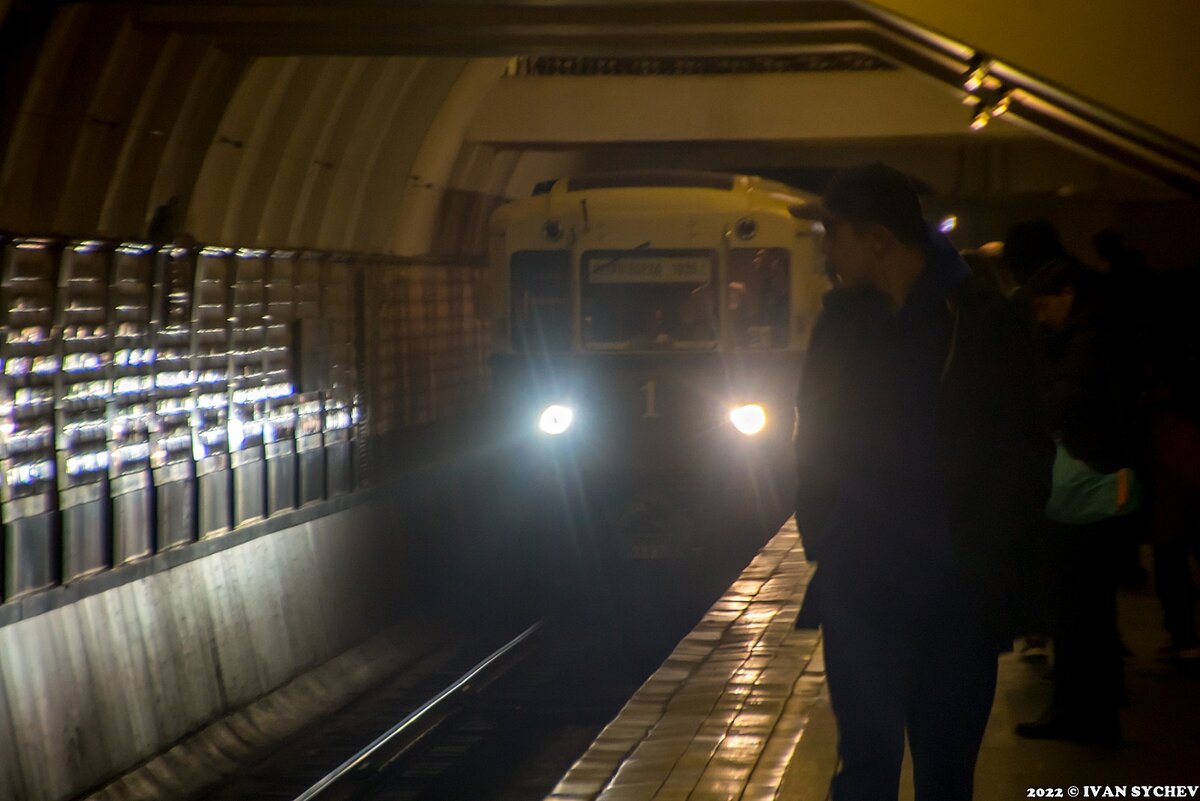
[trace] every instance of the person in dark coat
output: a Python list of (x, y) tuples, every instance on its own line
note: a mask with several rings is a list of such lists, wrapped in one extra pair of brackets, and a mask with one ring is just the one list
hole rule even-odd
[(827, 294), (806, 357), (797, 403), (797, 519), (807, 556), (818, 564), (800, 619), (823, 627), (827, 679), (838, 727), (841, 766), (831, 788), (834, 801), (896, 799), (906, 732), (911, 747), (916, 800), (971, 799), (975, 763), (995, 691), (998, 656), (1024, 627), (1018, 591), (1024, 574), (1022, 534), (1033, 530), (1048, 496), (1054, 446), (1040, 420), (1033, 348), (1027, 326), (1000, 292), (973, 277), (949, 241), (924, 222), (914, 188), (904, 175), (879, 163), (840, 173), (820, 203), (794, 210), (797, 216), (821, 219), (826, 229), (825, 255), (840, 284)]
[(1193, 563), (1200, 564), (1200, 327), (1192, 308), (1200, 287), (1200, 270), (1193, 269), (1161, 273), (1147, 306), (1154, 313), (1147, 316), (1146, 364), (1149, 384), (1145, 399), (1149, 433), (1149, 455), (1146, 474), (1150, 488), (1150, 540), (1153, 546), (1154, 586), (1162, 606), (1164, 626), (1171, 639), (1157, 654), (1164, 661), (1200, 666), (1200, 638), (1197, 626), (1197, 591), (1193, 577)]
[(1008, 229), (1002, 247), (1002, 258), (1009, 273), (1017, 286), (1024, 286), (1037, 271), (1050, 262), (1068, 257), (1057, 230), (1048, 220), (1037, 218), (1016, 223)]
[[(1045, 404), (1051, 427), (1066, 452), (1098, 473), (1111, 474), (1130, 466), (1134, 459), (1137, 365), (1114, 319), (1114, 311), (1103, 276), (1066, 257), (1047, 264), (1031, 277), (1028, 288), (1042, 333), (1041, 358)], [(1090, 523), (1051, 523), (1047, 528), (1051, 583), (1051, 625), (1055, 645), (1054, 690), (1051, 706), (1038, 720), (1019, 724), (1016, 732), (1024, 737), (1065, 739), (1111, 745), (1121, 742), (1119, 707), (1124, 697), (1120, 641), (1116, 619), (1116, 597), (1121, 553), (1126, 531), (1125, 518), (1115, 515)]]

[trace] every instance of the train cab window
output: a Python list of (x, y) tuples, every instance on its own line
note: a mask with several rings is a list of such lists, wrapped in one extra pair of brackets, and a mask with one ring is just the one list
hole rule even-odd
[(789, 342), (790, 287), (789, 272), (789, 252), (782, 248), (739, 248), (731, 251), (729, 265), (729, 283), (727, 289), (727, 304), (733, 348), (754, 350), (786, 348)]
[(511, 303), (510, 314), (513, 349), (519, 351), (567, 351), (571, 345), (571, 316), (569, 251), (520, 251), (513, 254), (511, 260)]
[(584, 254), (582, 264), (583, 341), (586, 348), (598, 350), (712, 349), (716, 346), (718, 325), (714, 254), (710, 251), (591, 251)]

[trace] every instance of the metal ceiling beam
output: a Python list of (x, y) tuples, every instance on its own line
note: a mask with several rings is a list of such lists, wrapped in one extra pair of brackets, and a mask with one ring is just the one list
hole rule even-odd
[(989, 76), (986, 94), (994, 99), (1011, 90), (1010, 114), (1027, 126), (1118, 166), (1144, 174), (1200, 198), (1200, 149), (1111, 110), (1100, 107), (963, 44), (857, 0), (747, 0), (743, 2), (658, 0), (613, 3), (515, 0), (507, 2), (434, 2), (400, 3), (377, 0), (298, 2), (282, 0), (227, 1), (208, 3), (130, 3), (138, 25), (212, 38), (220, 47), (252, 55), (340, 54), (457, 56), (578, 55), (687, 55), (782, 54), (834, 47), (866, 49), (962, 90), (964, 76), (976, 65), (986, 65)]

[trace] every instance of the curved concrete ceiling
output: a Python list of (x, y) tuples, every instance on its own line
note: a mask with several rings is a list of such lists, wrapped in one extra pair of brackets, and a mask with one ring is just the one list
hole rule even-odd
[[(0, 227), (16, 231), (128, 237), (190, 235), (201, 241), (256, 246), (296, 246), (396, 253), (406, 235), (398, 224), (406, 191), (425, 194), (448, 175), (457, 155), (444, 152), (466, 126), (463, 108), (503, 72), (503, 61), (478, 60), (464, 73), (468, 59), (334, 56), (253, 57), (220, 48), (209, 38), (142, 28), (110, 6), (79, 4), (60, 9), (37, 50), (11, 126), (0, 137), (5, 146), (0, 181)], [(408, 252), (425, 252), (429, 240), (408, 236)], [(436, 174), (421, 176), (413, 167), (420, 156)]]
[[(562, 53), (769, 53), (851, 45), (884, 53), (911, 69), (953, 85), (970, 62), (991, 66), (994, 93), (1016, 87), (1014, 115), (1054, 137), (1078, 137), (1090, 150), (1179, 186), (1193, 186), (1200, 171), (1200, 108), (1144, 88), (1168, 86), (1190, 54), (1190, 38), (1175, 31), (1200, 29), (1198, 6), (1171, 0), (1146, 0), (1135, 27), (1119, 3), (1021, 1), (992, 9), (935, 0), (883, 0), (874, 7), (848, 0), (585, 3), (494, 2), (490, 3), (298, 2), (160, 2), (43, 4), (30, 0), (0, 0), (0, 35), (21, 44), (0, 57), (5, 79), (0, 131), (0, 226), (9, 230), (131, 237), (187, 233), (203, 241), (255, 246), (303, 246), (412, 254), (474, 251), (490, 199), (529, 171), (519, 154), (491, 150), (469, 131), (505, 68), (501, 56)], [(909, 24), (883, 7), (935, 30)]]

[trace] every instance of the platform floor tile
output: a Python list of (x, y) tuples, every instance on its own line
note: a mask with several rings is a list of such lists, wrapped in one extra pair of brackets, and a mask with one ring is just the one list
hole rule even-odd
[[(819, 633), (793, 630), (793, 622), (811, 575), (793, 523), (785, 525), (641, 688), (555, 788), (547, 801), (826, 801), (836, 764), (836, 726), (828, 700)], [(1164, 638), (1160, 608), (1151, 587), (1119, 595), (1119, 621), (1123, 641), (1132, 653), (1124, 662), (1130, 706), (1122, 712), (1126, 747), (1106, 748), (1059, 742), (1022, 740), (1014, 735), (1015, 723), (1036, 717), (1049, 703), (1051, 687), (1045, 664), (1023, 662), (1014, 652), (1000, 657), (997, 694), (976, 771), (976, 801), (1008, 801), (1038, 793), (1069, 798), (1072, 790), (1098, 797), (1106, 788), (1132, 796), (1134, 787), (1200, 786), (1200, 664), (1156, 662), (1155, 655)], [(911, 760), (906, 753), (898, 801), (912, 801)], [(930, 642), (930, 658), (937, 658), (938, 642)], [(1149, 567), (1148, 550), (1141, 559)]]
[[(796, 632), (792, 626), (813, 569), (805, 559), (794, 521), (787, 522), (618, 714), (547, 798), (564, 801), (772, 801), (789, 787), (787, 799), (823, 799), (835, 766), (835, 751), (817, 632)], [(822, 732), (806, 737), (814, 720), (822, 722)]]

